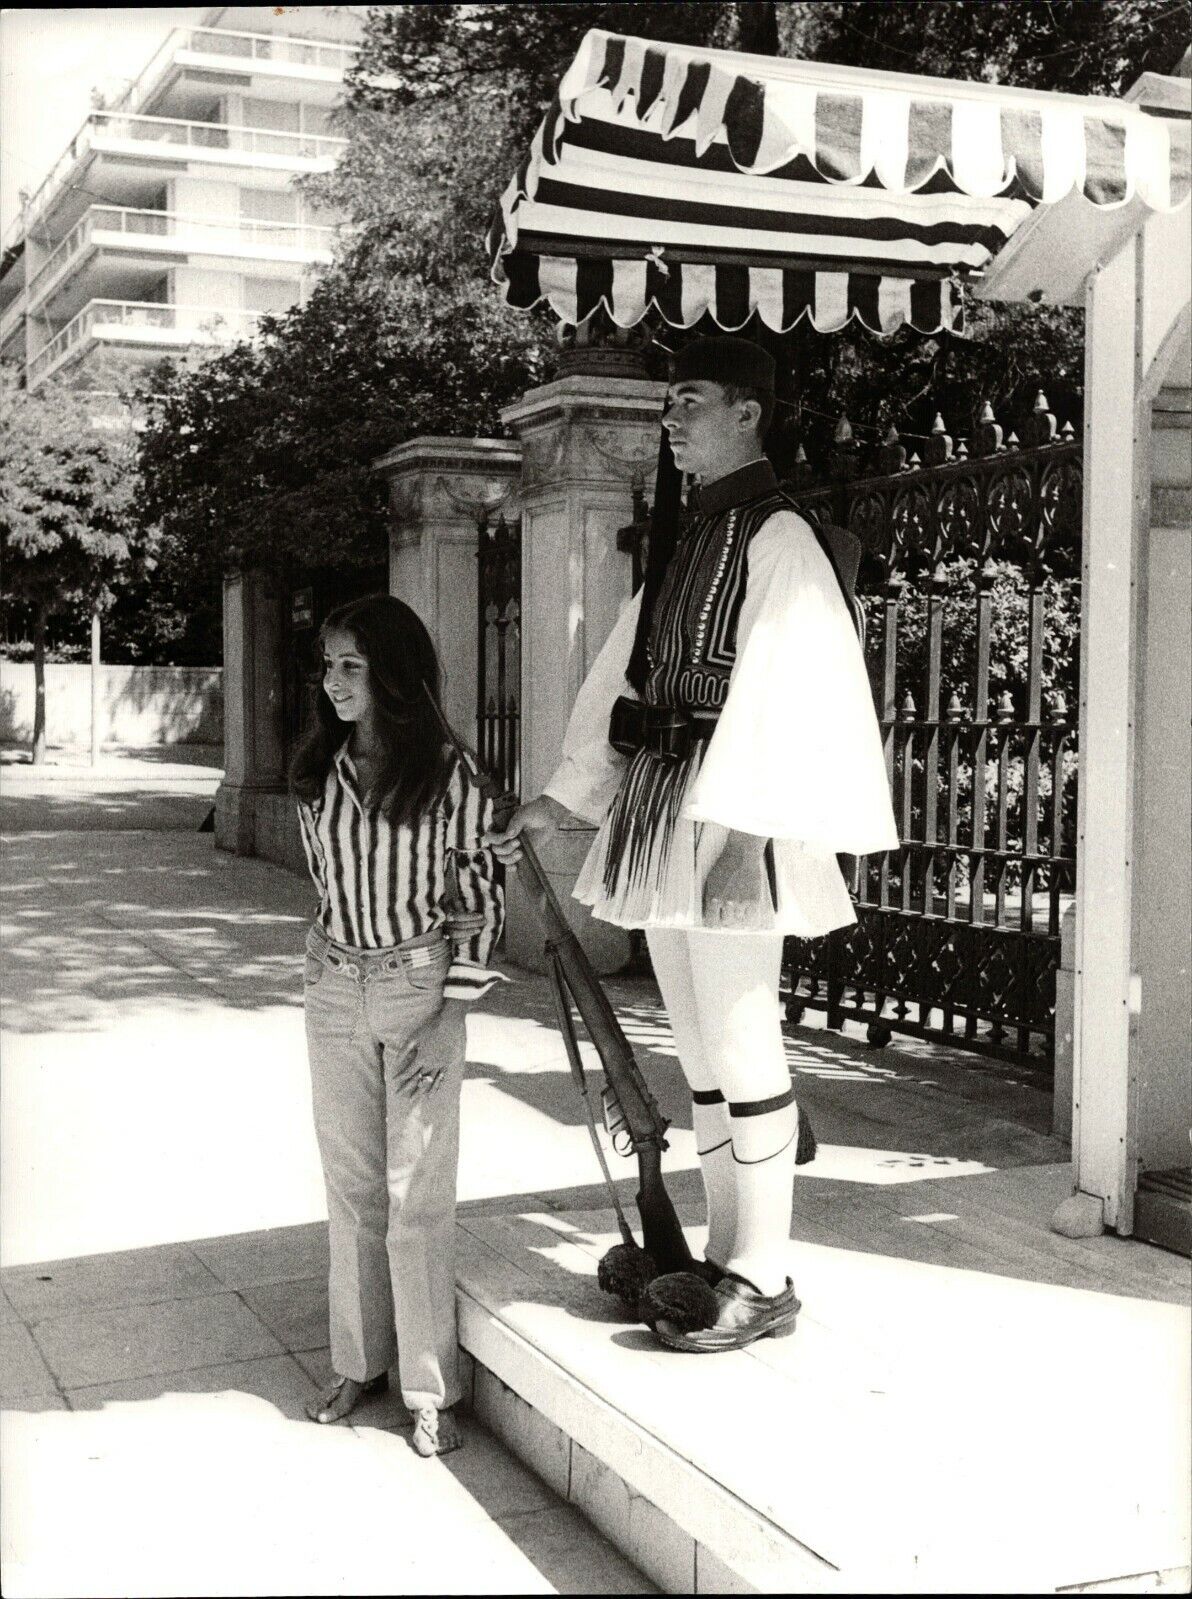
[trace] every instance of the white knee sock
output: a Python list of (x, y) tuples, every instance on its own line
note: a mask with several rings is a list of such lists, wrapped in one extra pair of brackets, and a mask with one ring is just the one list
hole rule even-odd
[(765, 1295), (779, 1294), (786, 1285), (798, 1120), (792, 1088), (764, 1100), (729, 1102), (737, 1210), (736, 1229), (730, 1260), (718, 1262), (748, 1280)]
[(693, 1122), (705, 1193), (708, 1224), (706, 1259), (722, 1267), (732, 1252), (736, 1230), (736, 1201), (737, 1185), (733, 1159), (731, 1127), (727, 1104), (718, 1090), (701, 1091), (693, 1090)]

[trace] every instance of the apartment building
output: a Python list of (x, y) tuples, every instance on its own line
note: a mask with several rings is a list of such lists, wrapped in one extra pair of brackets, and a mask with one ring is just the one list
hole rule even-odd
[(331, 132), (331, 119), (359, 36), (361, 7), (210, 7), (199, 25), (177, 27), (117, 102), (93, 108), (5, 237), (0, 258), (0, 357), (19, 364), (31, 389), (55, 378), (95, 394), (100, 415), (134, 369), (164, 356), (223, 345), (250, 333), (261, 313), (282, 311), (304, 299), (314, 274), (332, 259), (336, 218), (315, 214), (293, 180), (332, 168), (345, 142)]

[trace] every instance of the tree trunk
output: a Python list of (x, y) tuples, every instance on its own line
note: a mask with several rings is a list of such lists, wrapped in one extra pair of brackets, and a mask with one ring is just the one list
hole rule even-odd
[(35, 703), (31, 758), (33, 764), (41, 764), (45, 762), (46, 748), (45, 645), (47, 621), (47, 608), (39, 604), (36, 615), (34, 630)]
[(91, 765), (94, 769), (99, 763), (100, 741), (100, 687), (101, 631), (100, 613), (95, 609), (91, 619), (91, 659), (90, 678), (91, 700)]
[(740, 0), (737, 6), (739, 29), (739, 47), (745, 53), (776, 56), (778, 52), (777, 14), (773, 0)]

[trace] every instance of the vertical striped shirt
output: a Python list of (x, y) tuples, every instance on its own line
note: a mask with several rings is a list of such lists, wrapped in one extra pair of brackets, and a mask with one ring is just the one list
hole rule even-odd
[(475, 999), (502, 975), (486, 968), (503, 925), (503, 894), (496, 881), (493, 858), (479, 841), (491, 823), (491, 804), (456, 756), (442, 800), (414, 823), (395, 825), (361, 794), (357, 772), (345, 745), (336, 754), (319, 801), (298, 803), (302, 839), (310, 873), (319, 893), (318, 924), (332, 941), (355, 948), (384, 950), (442, 927), (453, 946), (453, 960), (447, 976), (446, 997)]

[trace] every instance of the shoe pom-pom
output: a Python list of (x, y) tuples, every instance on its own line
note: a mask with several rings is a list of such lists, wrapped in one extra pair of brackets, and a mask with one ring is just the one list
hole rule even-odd
[(652, 1257), (638, 1245), (622, 1243), (612, 1247), (598, 1263), (597, 1280), (601, 1289), (620, 1298), (631, 1311), (636, 1312), (641, 1294), (651, 1280), (657, 1276), (658, 1268)]
[(655, 1278), (645, 1289), (639, 1305), (639, 1315), (650, 1326), (663, 1319), (682, 1333), (709, 1328), (715, 1324), (719, 1309), (719, 1299), (713, 1289), (698, 1276), (687, 1272), (677, 1272)]

